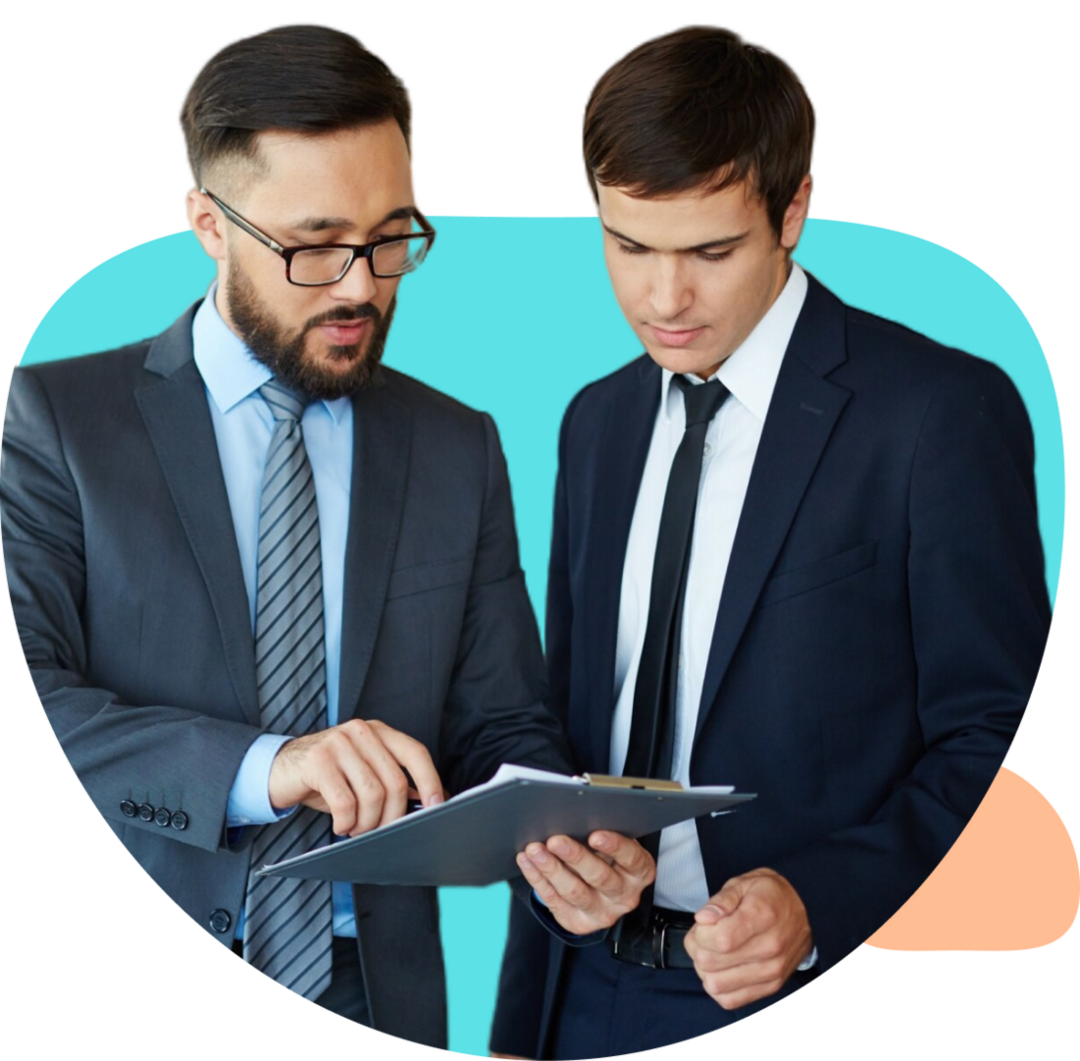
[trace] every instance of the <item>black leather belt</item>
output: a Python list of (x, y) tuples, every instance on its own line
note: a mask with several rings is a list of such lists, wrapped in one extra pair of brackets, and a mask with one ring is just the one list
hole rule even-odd
[(612, 935), (612, 954), (618, 960), (651, 968), (664, 969), (693, 969), (693, 963), (685, 950), (684, 941), (687, 934), (694, 924), (693, 915), (683, 911), (672, 911), (654, 907), (646, 924), (638, 924), (634, 918), (626, 918), (621, 921)]

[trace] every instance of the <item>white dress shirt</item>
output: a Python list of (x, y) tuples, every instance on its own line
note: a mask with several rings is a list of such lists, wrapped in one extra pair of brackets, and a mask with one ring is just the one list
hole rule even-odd
[[(746, 340), (723, 363), (713, 378), (719, 378), (732, 393), (708, 426), (689, 564), (679, 653), (672, 778), (688, 786), (691, 751), (713, 631), (732, 548), (760, 438), (779, 370), (807, 291), (806, 275), (794, 264), (784, 289)], [(621, 774), (628, 750), (635, 686), (646, 629), (653, 563), (669, 470), (685, 430), (685, 412), (681, 391), (671, 386), (672, 372), (662, 371), (660, 403), (632, 521), (623, 571), (619, 609), (615, 679), (616, 703), (610, 745), (610, 773)], [(695, 823), (690, 821), (662, 830), (654, 900), (657, 906), (694, 912), (707, 902), (709, 895)], [(708, 778), (708, 783), (734, 783), (737, 778)], [(705, 382), (693, 375), (686, 377), (696, 385)]]

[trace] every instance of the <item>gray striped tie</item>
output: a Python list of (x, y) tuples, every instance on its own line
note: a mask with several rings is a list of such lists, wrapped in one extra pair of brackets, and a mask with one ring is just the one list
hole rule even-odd
[[(276, 419), (262, 484), (259, 530), (255, 633), (256, 676), (262, 726), (265, 731), (298, 736), (327, 727), (324, 628), (319, 527), (314, 482), (299, 423), (305, 403), (293, 392), (272, 379), (259, 389)], [(332, 959), (332, 884), (325, 882), (250, 877), (245, 908), (243, 958), (279, 982), (310, 999), (317, 998), (330, 984)], [(303, 805), (281, 823), (264, 826), (252, 841), (252, 869), (331, 842), (331, 818)]]

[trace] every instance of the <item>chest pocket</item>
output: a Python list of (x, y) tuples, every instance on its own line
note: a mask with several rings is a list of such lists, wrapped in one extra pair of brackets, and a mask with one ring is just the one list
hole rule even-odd
[(387, 592), (387, 599), (400, 598), (468, 582), (472, 571), (473, 555), (467, 555), (416, 565), (396, 570), (391, 575)]
[(766, 582), (758, 602), (758, 607), (764, 607), (838, 581), (856, 574), (873, 566), (877, 558), (877, 541), (873, 541), (775, 575)]

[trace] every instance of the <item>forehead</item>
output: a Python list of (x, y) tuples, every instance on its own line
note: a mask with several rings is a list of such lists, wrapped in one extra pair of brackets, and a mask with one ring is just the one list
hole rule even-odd
[(597, 187), (599, 216), (605, 226), (636, 242), (657, 250), (686, 248), (769, 226), (764, 203), (755, 195), (750, 181), (742, 181), (721, 190), (706, 193), (696, 190), (658, 198), (635, 197), (618, 188), (601, 185)]
[(258, 149), (264, 165), (260, 176), (251, 183), (247, 201), (249, 212), (284, 222), (294, 218), (337, 217), (349, 220), (355, 228), (364, 228), (398, 207), (414, 205), (410, 159), (404, 136), (393, 119), (378, 124), (314, 135), (282, 130), (265, 131), (258, 136)]

